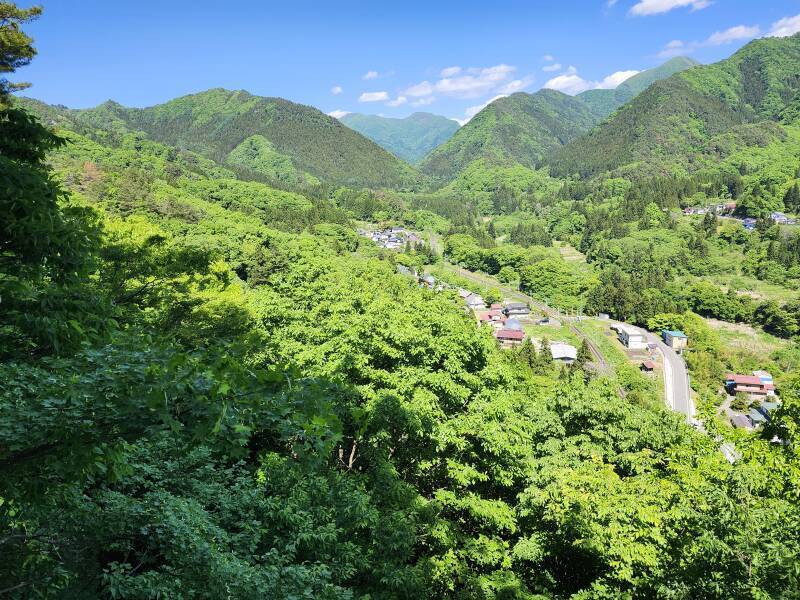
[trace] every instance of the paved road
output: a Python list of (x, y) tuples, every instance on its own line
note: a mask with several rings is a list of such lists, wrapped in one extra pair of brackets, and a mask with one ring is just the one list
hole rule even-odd
[[(655, 344), (663, 358), (665, 389), (665, 400), (669, 408), (684, 415), (688, 422), (696, 425), (694, 404), (691, 398), (688, 370), (683, 358), (664, 343), (659, 336), (644, 329), (633, 327), (644, 334), (649, 343)], [(450, 264), (453, 270), (463, 277), (472, 279), (484, 285), (489, 284), (496, 285), (505, 293), (515, 298), (523, 300), (536, 307), (544, 313), (562, 320), (563, 317), (550, 307), (543, 303), (509, 286), (504, 286), (489, 276), (483, 276)], [(595, 344), (590, 340), (586, 334), (573, 324), (569, 322), (569, 326), (578, 337), (586, 339), (600, 372), (607, 375), (612, 375), (613, 371)], [(624, 397), (624, 390), (620, 389), (620, 394)]]
[(684, 415), (689, 423), (695, 423), (695, 408), (691, 396), (688, 371), (686, 364), (682, 357), (664, 343), (660, 337), (644, 329), (633, 327), (645, 335), (648, 343), (655, 344), (663, 358), (665, 387), (665, 396), (667, 404), (671, 409)]

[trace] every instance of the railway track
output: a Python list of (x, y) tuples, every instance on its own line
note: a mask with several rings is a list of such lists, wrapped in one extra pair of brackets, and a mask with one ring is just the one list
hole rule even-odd
[[(560, 312), (524, 293), (509, 286), (503, 285), (493, 278), (477, 274), (447, 262), (448, 267), (464, 278), (473, 280), (482, 285), (496, 287), (510, 297), (521, 300), (536, 308), (549, 317), (555, 318), (560, 320), (564, 319)], [(593, 341), (589, 338), (587, 334), (574, 324), (570, 322), (567, 327), (580, 339), (586, 342), (594, 358), (595, 365), (601, 374), (610, 377), (614, 375), (614, 370)], [(619, 388), (620, 396), (625, 397), (625, 389)]]

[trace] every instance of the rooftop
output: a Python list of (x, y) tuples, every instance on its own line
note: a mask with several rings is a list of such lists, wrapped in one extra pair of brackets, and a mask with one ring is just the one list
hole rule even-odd
[(514, 340), (519, 341), (523, 340), (525, 335), (523, 331), (516, 330), (512, 330), (505, 328), (498, 330), (495, 334), (495, 338), (503, 340)]
[(577, 349), (573, 346), (569, 344), (556, 342), (550, 344), (551, 353), (554, 359), (570, 359), (575, 360), (577, 357)]
[(662, 333), (666, 334), (672, 337), (682, 338), (686, 338), (687, 336), (682, 331), (678, 330), (664, 330)]

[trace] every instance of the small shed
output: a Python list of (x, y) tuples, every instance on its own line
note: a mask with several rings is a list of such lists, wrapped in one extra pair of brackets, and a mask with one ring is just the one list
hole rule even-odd
[(645, 372), (646, 373), (652, 373), (654, 370), (656, 365), (655, 364), (652, 360), (646, 360), (641, 363), (640, 367), (641, 371)]

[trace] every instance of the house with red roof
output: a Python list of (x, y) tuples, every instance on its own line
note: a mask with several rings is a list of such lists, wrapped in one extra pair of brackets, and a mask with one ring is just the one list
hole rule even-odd
[(752, 397), (762, 397), (775, 394), (775, 386), (770, 381), (756, 375), (745, 375), (728, 373), (725, 378), (725, 387), (728, 393), (732, 395), (743, 393), (750, 395)]
[(501, 328), (494, 332), (495, 337), (501, 344), (505, 348), (516, 346), (522, 343), (525, 337), (525, 333), (523, 331)]

